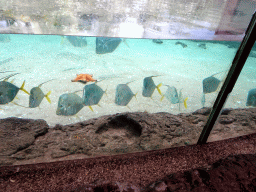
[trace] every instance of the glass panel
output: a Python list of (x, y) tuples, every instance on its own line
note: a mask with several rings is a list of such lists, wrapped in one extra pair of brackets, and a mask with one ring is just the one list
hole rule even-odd
[(230, 94), (223, 109), (222, 115), (220, 115), (219, 119), (212, 131), (209, 137), (208, 142), (236, 137), (253, 133), (255, 133), (255, 108), (256, 104), (255, 85), (256, 80), (255, 78), (256, 68), (255, 70), (256, 52), (256, 45), (254, 45), (251, 52), (235, 85), (233, 90)]
[(256, 6), (255, 0), (227, 0), (174, 0), (170, 1), (164, 0), (123, 0), (113, 1), (115, 0), (101, 1), (61, 0), (51, 0), (47, 1), (33, 0), (25, 0), (21, 2), (18, 0), (0, 1), (0, 33), (14, 33), (47, 34), (70, 35), (115, 37), (132, 38), (146, 38), (169, 39), (188, 39), (227, 40), (241, 40)]
[[(0, 56), (1, 99), (0, 112), (2, 129), (1, 141), (6, 146), (2, 152), (1, 161), (5, 163), (12, 161), (16, 163), (24, 163), (46, 161), (45, 154), (51, 155), (47, 161), (54, 159), (63, 160), (64, 156), (72, 154), (79, 154), (83, 157), (89, 157), (158, 149), (196, 143), (208, 116), (190, 114), (203, 107), (211, 107), (228, 69), (239, 46), (239, 42), (181, 40), (137, 39), (128, 39), (47, 35), (36, 35), (2, 34)], [(40, 126), (34, 127), (35, 122), (29, 120), (30, 128), (11, 128), (9, 124), (13, 123), (21, 125), (25, 122), (18, 119), (7, 120), (8, 116), (29, 119), (42, 119), (47, 121)], [(31, 140), (22, 138), (20, 135), (27, 137), (34, 135)], [(7, 144), (17, 141), (18, 145), (11, 146)], [(27, 161), (16, 162), (23, 158)], [(48, 134), (45, 129), (49, 125)], [(82, 76), (76, 74), (88, 74)]]

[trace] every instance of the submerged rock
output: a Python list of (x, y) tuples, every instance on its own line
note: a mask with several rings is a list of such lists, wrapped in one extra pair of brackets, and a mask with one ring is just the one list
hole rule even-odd
[[(110, 155), (139, 152), (153, 150), (190, 145), (197, 143), (200, 134), (204, 127), (211, 109), (209, 108), (204, 108), (193, 113), (174, 115), (169, 113), (163, 112), (152, 114), (145, 112), (123, 113), (119, 113), (112, 115), (108, 115), (69, 125), (60, 125), (50, 128), (44, 120), (39, 120), (12, 118), (0, 119), (0, 166), (15, 164), (23, 164), (23, 159), (28, 163), (50, 162), (52, 161), (76, 158), (77, 156), (85, 158), (106, 155)], [(222, 113), (208, 140), (210, 142), (217, 138), (220, 140), (230, 138), (230, 135), (235, 136), (254, 133), (256, 128), (255, 121), (256, 108), (250, 108), (246, 109), (237, 109), (229, 110), (229, 113)]]

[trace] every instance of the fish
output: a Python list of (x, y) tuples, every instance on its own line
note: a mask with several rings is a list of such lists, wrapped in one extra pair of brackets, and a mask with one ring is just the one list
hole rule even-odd
[(13, 84), (9, 82), (5, 81), (0, 81), (0, 104), (6, 104), (13, 101), (17, 94), (19, 90), (21, 90), (28, 94), (29, 96), (29, 94), (24, 88), (25, 84), (25, 80), (23, 83), (21, 87), (20, 88)]
[(205, 43), (198, 43), (197, 46), (204, 49), (208, 49), (207, 48)]
[(168, 100), (173, 104), (175, 104), (179, 103), (178, 93), (176, 88), (174, 86), (170, 87), (169, 85), (164, 85), (168, 87), (168, 88), (165, 94), (162, 96), (161, 101), (164, 99), (165, 96), (167, 99)]
[(78, 36), (66, 36), (66, 37), (71, 44), (75, 47), (83, 47), (87, 46), (87, 44), (86, 37)]
[(249, 106), (256, 107), (256, 89), (252, 89), (248, 92), (246, 106)]
[(34, 108), (38, 107), (41, 103), (44, 97), (46, 98), (49, 103), (51, 103), (51, 101), (49, 97), (49, 96), (51, 92), (50, 90), (46, 95), (45, 95), (41, 89), (40, 87), (47, 82), (51, 81), (53, 80), (50, 80), (40, 84), (39, 86), (35, 87), (30, 90), (29, 102), (29, 106), (30, 108)]
[(187, 109), (187, 101), (188, 97), (184, 99), (183, 98), (181, 90), (183, 89), (180, 90), (179, 95), (177, 91), (177, 90), (173, 85), (172, 87), (168, 85), (164, 85), (168, 87), (168, 88), (165, 94), (162, 96), (161, 101), (165, 98), (164, 97), (168, 98), (166, 99), (170, 101), (170, 103), (175, 104), (177, 104), (178, 102), (179, 106), (179, 111), (180, 109), (180, 103), (183, 103), (185, 108)]
[(251, 51), (249, 55), (249, 57), (251, 57), (256, 58), (256, 53), (255, 53)]
[(204, 79), (203, 82), (203, 93), (205, 94), (215, 92), (219, 86), (219, 85), (221, 81), (218, 79), (212, 76), (209, 77)]
[(227, 70), (225, 70), (214, 74), (209, 77), (205, 78), (202, 83), (203, 83), (203, 93), (205, 94), (214, 92), (219, 90), (221, 83), (222, 82), (225, 80), (225, 79), (221, 81), (218, 79), (214, 77), (215, 75), (225, 72), (227, 72)]
[(67, 94), (63, 94), (59, 97), (58, 104), (56, 112), (57, 115), (64, 116), (71, 116), (76, 114), (84, 107), (83, 100), (81, 97), (74, 93), (65, 93)]
[(96, 54), (101, 54), (112, 53), (118, 46), (121, 43), (122, 39), (120, 38), (114, 38), (100, 37), (96, 37)]
[(88, 82), (94, 82), (98, 81), (92, 78), (93, 76), (94, 75), (86, 74), (77, 74), (77, 77), (74, 79), (70, 81), (75, 82), (80, 82), (86, 84)]
[(186, 44), (178, 41), (178, 42), (175, 43), (175, 45), (180, 45), (184, 48), (188, 47), (187, 46)]
[(142, 95), (145, 97), (151, 97), (155, 89), (157, 89), (160, 95), (162, 96), (161, 90), (158, 88), (163, 85), (161, 84), (163, 83), (161, 83), (156, 86), (152, 78), (153, 77), (158, 77), (156, 76), (152, 76), (144, 78), (143, 83), (143, 90)]
[(153, 39), (153, 42), (157, 44), (162, 44), (164, 42), (160, 39)]
[(103, 89), (97, 85), (95, 84), (97, 83), (93, 83), (93, 84), (86, 85), (83, 90), (83, 102), (85, 106), (89, 106), (89, 108), (90, 108), (92, 112), (93, 110), (91, 106), (93, 105), (97, 105), (101, 99), (104, 93), (106, 93), (106, 89), (105, 91), (101, 90)]
[(133, 93), (128, 85), (128, 83), (124, 84), (118, 84), (116, 88), (115, 103), (118, 105), (123, 106), (127, 106), (127, 105), (131, 100), (134, 96), (136, 99), (136, 96), (138, 93), (135, 94)]

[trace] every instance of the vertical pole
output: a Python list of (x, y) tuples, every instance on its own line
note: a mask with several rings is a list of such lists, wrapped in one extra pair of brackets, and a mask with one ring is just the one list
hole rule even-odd
[(256, 12), (254, 12), (253, 16), (247, 29), (245, 35), (232, 63), (232, 65), (225, 80), (221, 89), (213, 106), (212, 110), (210, 114), (207, 122), (201, 134), (197, 143), (198, 144), (205, 144), (213, 127), (216, 122), (225, 103), (228, 96), (231, 92), (237, 80), (253, 46), (255, 42), (256, 38)]

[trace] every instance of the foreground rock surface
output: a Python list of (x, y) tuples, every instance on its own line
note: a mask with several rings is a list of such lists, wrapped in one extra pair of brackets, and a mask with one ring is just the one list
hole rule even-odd
[[(12, 118), (0, 119), (0, 166), (7, 165), (14, 165), (56, 161), (100, 156), (105, 155), (111, 155), (160, 149), (175, 147), (186, 145), (195, 144), (197, 141), (210, 112), (210, 108), (204, 108), (192, 113), (174, 115), (167, 113), (160, 113), (150, 114), (145, 112), (131, 113), (123, 113), (105, 116), (70, 125), (60, 125), (50, 128), (44, 120), (36, 120)], [(256, 120), (256, 109), (252, 108), (248, 109), (224, 109), (207, 142), (218, 140), (254, 133), (256, 128), (255, 122)]]

